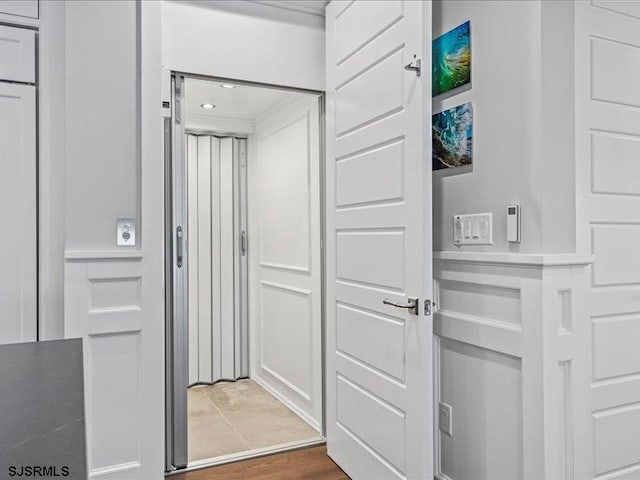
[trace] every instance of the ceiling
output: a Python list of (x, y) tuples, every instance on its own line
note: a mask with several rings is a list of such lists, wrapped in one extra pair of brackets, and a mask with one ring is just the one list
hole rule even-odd
[(325, 8), (329, 1), (327, 0), (272, 0), (251, 0), (255, 3), (258, 3), (286, 9), (320, 16), (325, 17)]
[[(254, 121), (257, 117), (271, 109), (280, 103), (292, 100), (302, 94), (295, 92), (236, 84), (234, 89), (221, 88), (221, 82), (209, 80), (204, 80), (185, 78), (185, 111), (187, 115), (205, 115), (214, 118), (222, 118)], [(207, 103), (217, 106), (212, 109), (205, 109), (200, 106)]]

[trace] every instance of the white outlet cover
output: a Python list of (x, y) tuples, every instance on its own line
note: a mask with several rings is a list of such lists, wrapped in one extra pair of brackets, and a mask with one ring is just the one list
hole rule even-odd
[(131, 218), (117, 218), (117, 246), (135, 246), (136, 242), (135, 227), (135, 219)]
[(452, 407), (444, 402), (439, 402), (438, 418), (439, 424), (439, 429), (443, 432), (451, 436), (452, 434)]

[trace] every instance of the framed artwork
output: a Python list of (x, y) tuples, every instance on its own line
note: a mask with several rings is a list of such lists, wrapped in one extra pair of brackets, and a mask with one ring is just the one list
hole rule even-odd
[(468, 21), (432, 41), (432, 97), (437, 96), (455, 89), (471, 82), (471, 49), (470, 22)]
[(432, 171), (459, 167), (472, 164), (473, 114), (472, 103), (467, 103), (433, 115), (432, 120)]

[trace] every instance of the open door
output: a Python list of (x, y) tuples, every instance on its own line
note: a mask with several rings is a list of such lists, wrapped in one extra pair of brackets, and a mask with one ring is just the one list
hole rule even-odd
[(433, 400), (432, 396), (431, 237), (430, 85), (431, 3), (418, 1), (354, 1), (332, 1), (326, 9), (327, 61), (327, 164), (326, 253), (327, 347), (326, 370), (328, 454), (354, 479), (433, 479)]

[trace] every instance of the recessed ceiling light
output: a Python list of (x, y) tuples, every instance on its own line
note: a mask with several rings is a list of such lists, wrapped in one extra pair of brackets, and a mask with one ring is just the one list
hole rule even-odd
[(227, 84), (220, 84), (220, 87), (227, 89), (232, 89), (237, 87), (235, 85)]
[(215, 105), (209, 103), (205, 103), (200, 105), (202, 109), (211, 109), (215, 108)]

